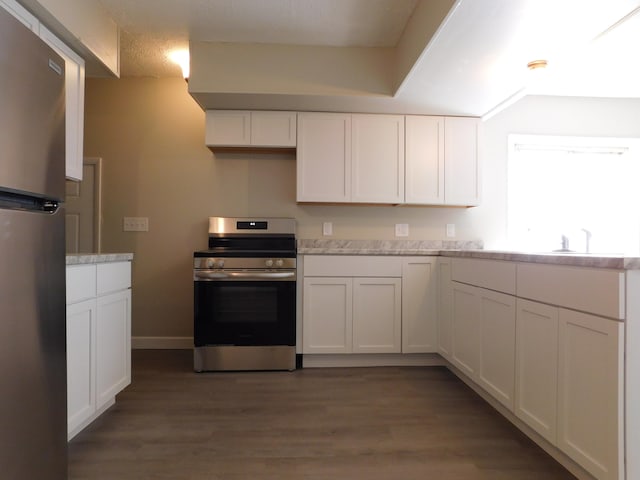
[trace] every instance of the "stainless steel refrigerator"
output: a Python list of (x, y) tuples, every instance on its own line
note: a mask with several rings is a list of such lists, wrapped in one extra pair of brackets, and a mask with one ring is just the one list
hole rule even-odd
[(65, 255), (63, 201), (65, 185), (64, 61), (32, 32), (0, 7), (0, 478), (11, 480), (61, 480), (67, 478), (66, 413)]

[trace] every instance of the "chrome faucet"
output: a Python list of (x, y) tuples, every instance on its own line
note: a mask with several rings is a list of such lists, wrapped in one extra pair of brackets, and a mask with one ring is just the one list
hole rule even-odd
[(584, 228), (580, 229), (585, 233), (586, 237), (586, 253), (590, 253), (590, 243), (592, 236), (592, 232)]

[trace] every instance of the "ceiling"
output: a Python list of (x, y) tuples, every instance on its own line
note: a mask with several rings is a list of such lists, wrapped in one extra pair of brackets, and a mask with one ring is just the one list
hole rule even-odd
[[(188, 47), (189, 42), (211, 42), (221, 45), (282, 45), (348, 47), (397, 50), (407, 33), (413, 15), (427, 19), (430, 6), (446, 2), (448, 13), (436, 30), (424, 33), (424, 46), (398, 83), (390, 86), (387, 94), (370, 96), (363, 92), (353, 95), (324, 96), (319, 91), (303, 95), (243, 95), (219, 91), (196, 99), (205, 108), (262, 108), (339, 110), (368, 111), (486, 116), (528, 93), (589, 96), (640, 97), (640, 70), (637, 59), (640, 47), (640, 0), (193, 0), (98, 0), (121, 28), (121, 76), (175, 77), (180, 75), (180, 69), (165, 58), (168, 50)], [(543, 57), (549, 61), (543, 80), (533, 80), (526, 63)]]
[(396, 45), (419, 0), (134, 0), (98, 0), (121, 28), (121, 76), (180, 77), (181, 69), (166, 59), (166, 50), (188, 48), (189, 40), (240, 43), (376, 47), (392, 47)]

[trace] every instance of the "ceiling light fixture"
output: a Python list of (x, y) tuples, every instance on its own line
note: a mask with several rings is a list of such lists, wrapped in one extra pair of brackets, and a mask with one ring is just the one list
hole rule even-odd
[(527, 65), (530, 71), (531, 70), (542, 69), (547, 68), (548, 64), (547, 60), (540, 59), (538, 60), (530, 61)]
[(189, 77), (190, 73), (190, 68), (189, 53), (188, 49), (181, 49), (177, 50), (174, 50), (168, 53), (167, 56), (173, 63), (175, 63), (181, 67), (184, 79), (188, 82)]

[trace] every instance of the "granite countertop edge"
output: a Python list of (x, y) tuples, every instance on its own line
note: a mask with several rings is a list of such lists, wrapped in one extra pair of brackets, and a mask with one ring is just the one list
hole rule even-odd
[(70, 254), (66, 255), (66, 265), (94, 264), (97, 263), (107, 263), (129, 261), (133, 261), (133, 253), (112, 253), (104, 254)]
[(409, 256), (435, 256), (469, 258), (485, 259), (544, 264), (613, 269), (624, 270), (640, 270), (640, 257), (634, 257), (617, 254), (556, 253), (489, 250), (482, 249), (481, 242), (409, 241), (360, 241), (338, 240), (299, 240), (297, 253), (301, 255), (386, 255)]

